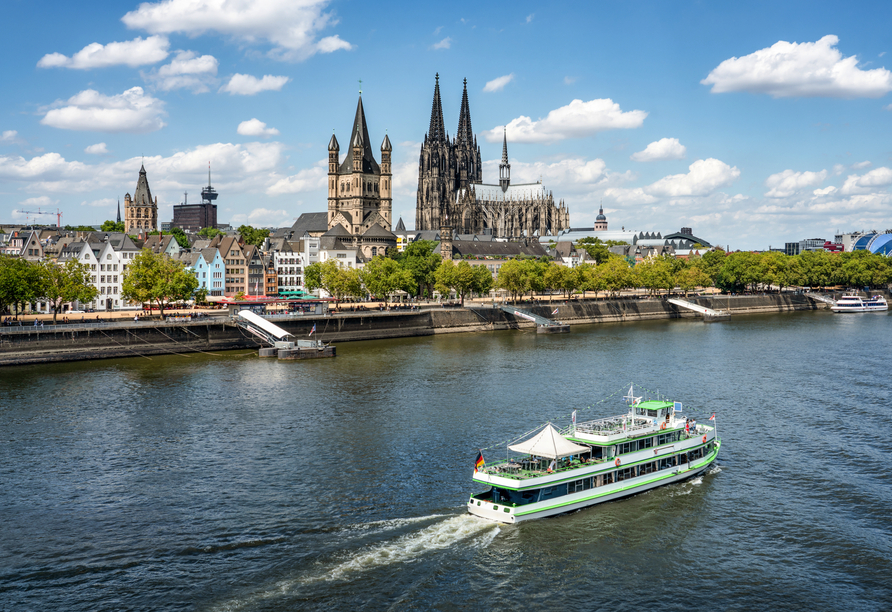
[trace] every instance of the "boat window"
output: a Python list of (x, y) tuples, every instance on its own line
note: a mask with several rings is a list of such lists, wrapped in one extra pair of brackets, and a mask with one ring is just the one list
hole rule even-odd
[(651, 417), (655, 417), (659, 416), (658, 411), (659, 410), (647, 410), (647, 416)]
[(493, 492), (492, 501), (497, 503), (510, 504), (514, 506), (519, 506), (536, 502), (539, 490), (525, 491), (517, 491), (508, 489), (494, 488)]
[(616, 482), (618, 482), (636, 477), (636, 467), (632, 466), (634, 467), (624, 468), (616, 471), (615, 475)]
[(602, 457), (606, 456), (606, 449), (602, 447), (598, 446), (594, 446), (592, 449), (592, 457), (598, 459), (602, 458)]
[(586, 490), (591, 489), (593, 485), (593, 479), (589, 477), (568, 484), (569, 493), (573, 493)]
[(617, 454), (623, 454), (631, 452), (637, 450), (637, 442), (629, 442), (625, 443), (617, 444)]
[(639, 474), (642, 475), (649, 474), (657, 471), (657, 462), (653, 461), (655, 462), (650, 462), (643, 464), (639, 467)]
[(540, 491), (539, 501), (542, 501), (559, 497), (567, 494), (567, 484), (561, 484), (555, 486), (543, 488)]
[(658, 461), (658, 470), (663, 470), (673, 468), (676, 464), (676, 456), (671, 456), (669, 457), (664, 457)]
[(642, 439), (638, 441), (638, 448), (639, 450), (653, 447), (654, 443), (654, 437), (648, 437)]

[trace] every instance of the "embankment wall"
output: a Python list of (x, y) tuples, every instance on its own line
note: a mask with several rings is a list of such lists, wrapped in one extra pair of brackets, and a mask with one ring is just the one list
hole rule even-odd
[[(122, 357), (259, 348), (261, 344), (256, 338), (227, 320), (210, 318), (192, 322), (133, 322), (12, 328), (0, 328), (0, 365), (14, 365)], [(315, 324), (316, 336), (327, 342), (338, 342), (432, 335), (446, 333), (491, 331), (535, 327), (532, 322), (490, 306), (436, 309), (413, 311), (346, 313), (329, 316), (298, 316), (273, 322), (296, 336), (306, 338)], [(572, 325), (625, 322), (655, 319), (694, 318), (700, 315), (660, 300), (622, 299), (574, 301), (539, 305), (524, 304), (520, 308)], [(780, 295), (690, 298), (689, 300), (714, 309), (730, 310), (733, 314), (768, 313), (826, 308), (826, 304), (802, 295)]]

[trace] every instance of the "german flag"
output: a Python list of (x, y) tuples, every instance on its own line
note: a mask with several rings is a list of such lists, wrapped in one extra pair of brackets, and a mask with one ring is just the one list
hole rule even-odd
[(482, 451), (478, 451), (478, 453), (475, 460), (475, 466), (474, 471), (475, 473), (481, 468), (485, 465), (485, 462), (482, 455)]

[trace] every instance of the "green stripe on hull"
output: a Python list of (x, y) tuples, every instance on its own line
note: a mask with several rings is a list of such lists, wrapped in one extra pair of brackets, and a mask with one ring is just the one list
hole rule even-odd
[[(637, 488), (655, 482), (680, 475), (670, 471), (669, 473), (647, 481), (641, 482), (625, 487), (601, 493), (584, 498), (557, 504), (546, 507), (520, 511), (515, 510), (514, 514), (517, 516), (541, 512), (553, 509), (577, 504)], [(695, 471), (708, 465), (715, 460), (720, 449), (721, 442), (716, 440), (716, 447), (713, 453), (702, 461), (690, 467), (687, 472)], [(547, 486), (552, 486), (549, 482)]]

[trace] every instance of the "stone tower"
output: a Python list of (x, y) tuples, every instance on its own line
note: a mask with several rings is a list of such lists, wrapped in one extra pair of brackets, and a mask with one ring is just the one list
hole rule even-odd
[(125, 215), (124, 220), (126, 233), (143, 231), (147, 233), (158, 229), (158, 205), (157, 196), (153, 201), (147, 178), (146, 171), (143, 164), (140, 169), (136, 189), (132, 198), (128, 192), (124, 197), (124, 209)]
[(597, 232), (598, 231), (607, 231), (608, 227), (607, 219), (603, 211), (603, 206), (600, 206), (598, 214), (595, 221), (593, 230)]
[(386, 134), (381, 146), (381, 165), (379, 166), (372, 153), (361, 94), (360, 93), (347, 153), (342, 163), (339, 158), (339, 144), (334, 133), (328, 146), (328, 228), (341, 224), (353, 236), (360, 236), (376, 224), (389, 232), (392, 224), (392, 171), (391, 162), (392, 146)]

